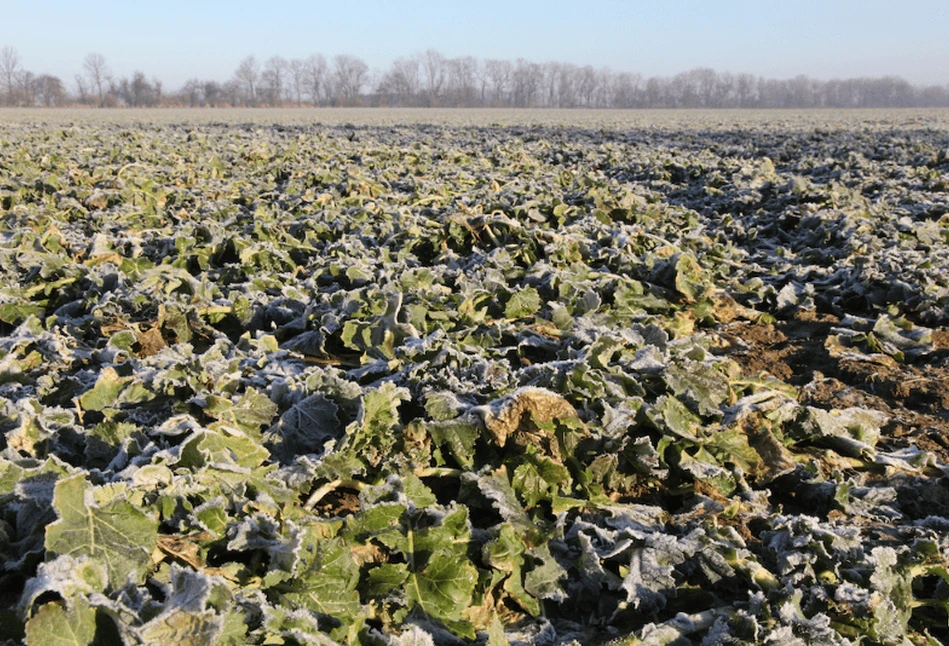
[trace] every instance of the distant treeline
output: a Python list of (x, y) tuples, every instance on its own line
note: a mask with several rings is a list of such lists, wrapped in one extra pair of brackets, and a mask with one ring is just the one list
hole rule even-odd
[(467, 57), (449, 58), (434, 50), (394, 61), (386, 70), (373, 70), (359, 57), (342, 54), (328, 60), (321, 54), (287, 60), (276, 55), (261, 63), (253, 55), (243, 59), (229, 80), (192, 79), (175, 91), (166, 91), (161, 82), (137, 70), (130, 78), (113, 76), (103, 55), (88, 53), (70, 85), (54, 75), (36, 74), (22, 67), (18, 52), (10, 46), (0, 50), (0, 105), (15, 106), (179, 107), (348, 106), (605, 108), (844, 108), (949, 107), (949, 85), (915, 86), (897, 76), (819, 81), (803, 75), (783, 80), (697, 68), (669, 77), (645, 77), (639, 74), (558, 62), (537, 63), (521, 59), (515, 61)]

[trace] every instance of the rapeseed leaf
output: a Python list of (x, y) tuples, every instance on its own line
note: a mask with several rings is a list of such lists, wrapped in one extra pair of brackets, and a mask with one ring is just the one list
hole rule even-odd
[(111, 588), (118, 588), (128, 582), (142, 583), (151, 567), (151, 553), (157, 541), (157, 520), (139, 509), (120, 495), (110, 500), (99, 502), (95, 501), (95, 488), (87, 482), (81, 473), (57, 482), (52, 503), (59, 518), (47, 527), (45, 544), (49, 557), (64, 555), (78, 557), (87, 556), (105, 565)]

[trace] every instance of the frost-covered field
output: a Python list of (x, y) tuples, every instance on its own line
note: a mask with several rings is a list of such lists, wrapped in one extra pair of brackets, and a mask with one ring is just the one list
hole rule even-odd
[(890, 110), (882, 109), (842, 110), (639, 110), (531, 109), (377, 108), (314, 108), (100, 109), (34, 109), (0, 108), (0, 123), (64, 125), (79, 124), (94, 125), (256, 124), (260, 125), (335, 126), (345, 125), (376, 126), (420, 124), (475, 127), (540, 125), (557, 127), (614, 129), (627, 128), (745, 129), (758, 127), (799, 129), (824, 127), (884, 130), (896, 127), (949, 130), (949, 111), (934, 109)]
[(0, 643), (382, 644), (589, 644), (940, 644), (949, 640), (949, 114), (944, 112), (684, 113), (329, 110), (141, 111), (0, 111)]

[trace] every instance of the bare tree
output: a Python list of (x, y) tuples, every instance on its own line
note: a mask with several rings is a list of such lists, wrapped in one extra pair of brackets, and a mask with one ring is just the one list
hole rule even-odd
[(445, 58), (441, 53), (433, 49), (429, 49), (422, 55), (422, 65), (426, 82), (426, 90), (428, 97), (429, 105), (436, 106), (445, 78)]
[(581, 68), (578, 72), (578, 85), (577, 89), (580, 96), (586, 107), (591, 108), (594, 106), (594, 98), (597, 88), (598, 78), (595, 70), (592, 66), (588, 65)]
[(382, 93), (391, 95), (400, 105), (410, 105), (416, 100), (420, 86), (420, 63), (418, 58), (400, 59), (395, 60), (380, 82), (380, 89)]
[(88, 89), (85, 79), (80, 74), (76, 74), (74, 78), (76, 86), (77, 99), (82, 104), (88, 104), (90, 101)]
[(289, 82), (292, 93), (292, 97), (298, 107), (302, 104), (302, 95), (307, 68), (307, 63), (303, 59), (295, 58), (290, 61), (288, 65)]
[(787, 91), (786, 100), (790, 107), (801, 108), (813, 107), (816, 98), (814, 88), (810, 79), (803, 75), (799, 75), (794, 78), (787, 81)]
[(152, 84), (148, 82), (144, 73), (140, 71), (135, 71), (131, 82), (122, 81), (124, 88), (123, 97), (128, 105), (135, 107), (148, 107), (157, 105), (160, 91)]
[(505, 101), (505, 97), (510, 80), (512, 68), (510, 61), (504, 60), (488, 59), (485, 63), (486, 73), (491, 82), (492, 90), (492, 102), (496, 105), (500, 105)]
[(522, 107), (530, 107), (534, 104), (542, 84), (542, 70), (540, 65), (521, 59), (516, 60), (512, 73), (512, 101), (515, 106)]
[(36, 89), (35, 85), (36, 77), (30, 70), (23, 70), (18, 73), (16, 77), (14, 94), (18, 104), (25, 106), (34, 106), (36, 103)]
[(204, 94), (203, 89), (204, 83), (197, 78), (191, 78), (185, 82), (179, 93), (181, 100), (185, 101), (189, 107), (196, 107), (205, 105)]
[(220, 86), (221, 99), (224, 105), (237, 106), (244, 104), (246, 100), (244, 97), (244, 85), (234, 77)]
[(369, 69), (365, 62), (354, 56), (342, 54), (334, 57), (334, 69), (339, 97), (349, 104), (357, 99), (366, 79)]
[(916, 105), (923, 107), (949, 107), (949, 86), (944, 86), (930, 85), (919, 89), (917, 101)]
[(559, 71), (562, 64), (557, 62), (548, 62), (541, 65), (543, 80), (543, 95), (541, 101), (544, 106), (549, 107), (557, 107), (557, 89), (560, 77)]
[(627, 109), (637, 107), (641, 80), (641, 75), (623, 72), (616, 75), (613, 80), (612, 89), (612, 96), (609, 103), (613, 107)]
[(34, 82), (34, 86), (39, 103), (45, 107), (61, 106), (66, 104), (69, 98), (64, 85), (58, 77), (45, 74), (38, 77)]
[(465, 56), (446, 61), (449, 88), (457, 105), (469, 105), (473, 103), (476, 89), (476, 74), (477, 62), (473, 57)]
[(15, 87), (16, 78), (18, 71), (20, 59), (16, 49), (10, 46), (5, 46), (0, 52), (0, 75), (2, 77), (6, 103), (14, 103)]
[(474, 71), (479, 93), (479, 105), (485, 105), (486, 101), (486, 93), (489, 81), (486, 65), (483, 61), (478, 60)]
[(260, 83), (267, 102), (272, 106), (276, 106), (282, 104), (288, 65), (286, 60), (278, 56), (273, 56), (267, 60), (260, 78)]
[(222, 102), (224, 94), (222, 87), (217, 81), (208, 80), (203, 83), (202, 89), (203, 91), (203, 97), (204, 103), (210, 107), (216, 107)]
[(737, 105), (740, 108), (746, 108), (751, 107), (755, 104), (754, 95), (756, 83), (754, 75), (743, 73), (737, 76), (735, 80), (735, 90)]
[(95, 92), (97, 99), (97, 105), (102, 108), (105, 99), (104, 87), (110, 80), (108, 67), (104, 56), (98, 53), (92, 52), (85, 57), (83, 64), (83, 68), (87, 75), (92, 88)]
[(557, 85), (557, 106), (561, 108), (574, 108), (577, 104), (577, 93), (576, 89), (578, 72), (576, 66), (569, 64), (564, 64), (559, 67), (559, 79)]
[(728, 108), (735, 107), (735, 92), (736, 80), (732, 73), (725, 73), (717, 74), (717, 82), (715, 87), (713, 104), (719, 108)]
[[(453, 105), (497, 105), (607, 108), (774, 108), (949, 107), (949, 86), (914, 86), (900, 77), (858, 78), (818, 81), (802, 75), (782, 80), (697, 68), (669, 77), (642, 78), (639, 74), (552, 61), (542, 65), (526, 60), (480, 60), (470, 57), (448, 59), (432, 48), (423, 54), (395, 60), (386, 72), (370, 71), (366, 63), (353, 55), (334, 56), (329, 67), (321, 54), (288, 62), (276, 55), (261, 66), (253, 56), (244, 58), (228, 83), (190, 79), (174, 95), (174, 100), (189, 105), (277, 105), (309, 101), (316, 105), (330, 101), (346, 104)], [(102, 54), (88, 53), (75, 80), (75, 93), (71, 96), (59, 78), (45, 74), (38, 76), (22, 68), (17, 50), (7, 46), (0, 49), (0, 103), (30, 106), (57, 106), (73, 101), (101, 107), (114, 105), (143, 106), (163, 104), (162, 83), (138, 70), (129, 78), (112, 78)], [(362, 94), (368, 88), (377, 96)]]
[(695, 96), (696, 107), (700, 107), (707, 108), (712, 107), (715, 89), (718, 79), (716, 72), (709, 68), (696, 68), (686, 73)]
[(258, 86), (260, 75), (260, 67), (255, 57), (251, 55), (241, 61), (235, 73), (234, 78), (242, 89), (245, 98), (245, 102), (251, 105), (255, 105), (257, 100)]
[(304, 81), (305, 90), (313, 105), (317, 105), (323, 101), (329, 94), (328, 87), (327, 64), (325, 58), (320, 54), (313, 54), (306, 60), (306, 73)]

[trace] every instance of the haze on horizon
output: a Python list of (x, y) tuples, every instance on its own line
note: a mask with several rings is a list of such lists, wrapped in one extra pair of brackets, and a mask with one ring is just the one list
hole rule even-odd
[(590, 0), (582, 4), (562, 0), (486, 1), (453, 5), (425, 0), (394, 3), (376, 0), (347, 3), (284, 1), (263, 6), (257, 2), (185, 1), (126, 3), (98, 0), (81, 3), (53, 0), (42, 3), (12, 3), (4, 9), (0, 45), (15, 47), (25, 69), (60, 77), (70, 89), (88, 52), (102, 53), (115, 76), (130, 76), (137, 70), (175, 90), (192, 77), (227, 80), (246, 56), (304, 58), (318, 52), (324, 55), (353, 54), (381, 72), (396, 59), (434, 48), (448, 57), (465, 56), (514, 60), (559, 61), (655, 76), (669, 76), (698, 67), (782, 79), (802, 74), (817, 79), (899, 76), (916, 85), (949, 84), (949, 4), (935, 0), (905, 0), (900, 3), (877, 0), (799, 0), (794, 3), (765, 0), (724, 0), (719, 2)]

